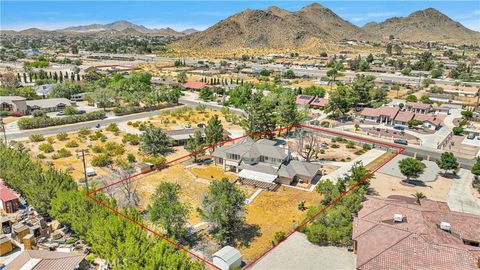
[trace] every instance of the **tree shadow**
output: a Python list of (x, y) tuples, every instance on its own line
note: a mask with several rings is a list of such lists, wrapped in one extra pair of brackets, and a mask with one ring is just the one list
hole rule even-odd
[(240, 225), (237, 228), (234, 241), (237, 245), (238, 246), (249, 247), (252, 241), (257, 237), (261, 236), (262, 234), (260, 230), (260, 226), (256, 224), (248, 224), (244, 222)]

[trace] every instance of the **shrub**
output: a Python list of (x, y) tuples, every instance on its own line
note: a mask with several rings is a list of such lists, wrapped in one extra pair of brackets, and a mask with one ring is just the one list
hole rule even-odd
[(114, 132), (118, 132), (119, 130), (118, 125), (115, 123), (111, 123), (106, 129), (107, 131)]
[(355, 153), (356, 155), (360, 155), (364, 154), (364, 151), (362, 150), (357, 150)]
[(368, 151), (372, 149), (371, 145), (367, 144), (363, 144), (363, 147), (362, 147), (364, 151)]
[(113, 160), (112, 159), (109, 155), (105, 154), (101, 154), (94, 157), (93, 158), (91, 162), (92, 166), (99, 167), (105, 167), (110, 165), (113, 164)]
[(87, 136), (91, 134), (91, 130), (86, 128), (83, 128), (79, 130), (78, 134), (82, 136)]
[(128, 133), (123, 136), (122, 141), (124, 143), (129, 143), (131, 145), (138, 145), (140, 141), (140, 137), (138, 135), (134, 134), (132, 134)]
[(162, 156), (163, 157), (147, 157), (143, 159), (143, 162), (147, 162), (153, 164), (155, 166), (157, 166), (166, 162), (166, 158)]
[(355, 148), (355, 143), (352, 141), (348, 141), (346, 145), (346, 148), (353, 149)]
[(44, 159), (47, 157), (42, 153), (41, 153), (37, 155), (37, 158), (40, 159)]
[(60, 141), (64, 141), (68, 138), (68, 134), (65, 132), (60, 132), (62, 133), (58, 133), (56, 136), (56, 138)]
[(327, 121), (322, 121), (320, 125), (323, 127), (329, 127), (330, 123)]
[(48, 137), (47, 140), (47, 141), (49, 144), (53, 144), (55, 141), (56, 140), (52, 137)]
[(103, 153), (105, 149), (101, 146), (100, 145), (96, 145), (92, 147), (92, 151), (95, 153)]
[(39, 146), (39, 150), (45, 153), (50, 153), (54, 151), (54, 149), (52, 145), (48, 143), (44, 143)]
[(285, 232), (281, 231), (279, 231), (274, 234), (274, 238), (272, 242), (272, 245), (274, 245), (281, 241), (285, 238), (286, 235)]
[(39, 134), (33, 134), (29, 136), (29, 140), (32, 142), (37, 142), (44, 141), (45, 139), (43, 135)]
[(41, 128), (45, 127), (69, 124), (100, 119), (105, 118), (105, 112), (101, 111), (90, 112), (85, 114), (75, 115), (63, 117), (56, 117), (50, 118), (44, 117), (22, 118), (18, 120), (18, 125), (20, 129), (30, 129)]
[(32, 116), (35, 117), (44, 117), (46, 116), (46, 112), (44, 110), (38, 109), (39, 110), (35, 110), (32, 112)]
[(110, 155), (122, 155), (125, 151), (124, 147), (121, 145), (115, 142), (108, 142), (110, 143), (106, 143), (104, 147), (105, 147), (106, 153), (108, 153)]
[(64, 148), (61, 149), (57, 151), (58, 152), (52, 155), (52, 159), (56, 159), (68, 157), (72, 155), (70, 151)]
[(331, 147), (332, 148), (337, 149), (335, 148), (339, 148), (339, 145), (335, 144), (332, 144)]
[(67, 142), (65, 146), (68, 148), (75, 148), (79, 146), (80, 145), (76, 142), (78, 141), (73, 140), (69, 140), (71, 141)]
[(452, 130), (454, 135), (461, 135), (464, 131), (465, 130), (461, 127), (454, 127)]
[(130, 153), (127, 155), (127, 158), (128, 162), (132, 163), (136, 162), (136, 158), (134, 154)]

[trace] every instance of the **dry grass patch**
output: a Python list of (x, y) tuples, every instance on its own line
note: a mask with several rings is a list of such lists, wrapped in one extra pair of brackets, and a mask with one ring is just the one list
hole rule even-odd
[(190, 172), (195, 176), (198, 178), (209, 179), (221, 179), (227, 177), (230, 181), (234, 181), (237, 177), (234, 173), (226, 172), (221, 168), (223, 167), (212, 165), (201, 165), (194, 167), (190, 168)]
[(300, 211), (297, 206), (300, 202), (305, 201), (305, 206), (308, 207), (316, 206), (320, 204), (322, 196), (316, 192), (308, 192), (292, 188), (284, 187), (280, 187), (276, 192), (263, 191), (251, 204), (246, 207), (247, 211), (246, 222), (249, 224), (255, 224), (260, 226), (260, 231), (261, 235), (253, 240), (249, 247), (242, 247), (240, 250), (247, 261), (254, 259), (270, 247), (275, 233), (281, 231), (288, 233), (300, 224), (307, 217), (307, 211)]
[(165, 112), (159, 116), (151, 117), (148, 122), (156, 127), (165, 129), (182, 128), (188, 125), (195, 127), (201, 123), (206, 124), (212, 116), (217, 115), (222, 123), (223, 127), (227, 129), (241, 129), (240, 125), (237, 125), (227, 122), (224, 116), (221, 112), (210, 109), (205, 109), (205, 111), (201, 112), (195, 109), (185, 108), (186, 112), (179, 114), (175, 114), (175, 111), (171, 112)]

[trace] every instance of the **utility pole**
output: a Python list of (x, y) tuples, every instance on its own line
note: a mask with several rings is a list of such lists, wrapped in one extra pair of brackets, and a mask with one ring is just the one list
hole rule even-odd
[(85, 181), (87, 192), (87, 193), (89, 192), (88, 177), (86, 170), (85, 153), (85, 149), (80, 149), (82, 150), (77, 150), (77, 158), (80, 158), (79, 152), (81, 152), (81, 158), (83, 163), (83, 167), (84, 173)]
[(4, 138), (4, 143), (7, 144), (7, 137), (6, 132), (5, 125), (3, 121), (3, 119), (4, 118), (0, 117), (0, 125), (3, 132)]

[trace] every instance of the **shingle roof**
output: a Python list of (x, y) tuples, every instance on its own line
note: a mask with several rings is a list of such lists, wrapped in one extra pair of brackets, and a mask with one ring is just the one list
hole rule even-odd
[(2, 184), (0, 184), (0, 200), (4, 202), (10, 201), (13, 200), (18, 199), (18, 196), (11, 190), (7, 187)]
[(322, 98), (318, 98), (318, 97), (314, 99), (311, 103), (311, 105), (316, 106), (322, 107), (327, 105), (328, 103), (328, 99)]
[(65, 98), (53, 98), (51, 99), (29, 100), (26, 101), (27, 106), (33, 107), (48, 108), (55, 107), (61, 104), (66, 105), (71, 105), (72, 103), (71, 101)]
[(86, 256), (85, 254), (73, 253), (54, 252), (42, 250), (29, 250), (21, 252), (21, 254), (6, 266), (5, 270), (16, 270), (20, 269), (27, 264), (29, 264), (31, 270), (44, 270), (59, 269), (66, 270), (73, 269), (79, 264), (83, 261)]
[(399, 110), (400, 109), (396, 107), (382, 106), (384, 107), (374, 108), (364, 108), (361, 113), (362, 116), (369, 116), (373, 117), (386, 116), (393, 119), (397, 114)]
[(397, 121), (403, 122), (407, 122), (411, 120), (414, 116), (414, 113), (408, 112), (400, 111), (397, 115), (394, 120)]
[(410, 107), (410, 108), (426, 110), (430, 109), (432, 105), (431, 104), (427, 104), (420, 102), (407, 102), (406, 105), (406, 107)]
[(298, 105), (302, 105), (309, 104), (314, 100), (314, 96), (304, 95), (298, 95), (296, 98), (296, 104)]

